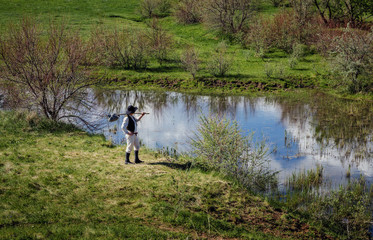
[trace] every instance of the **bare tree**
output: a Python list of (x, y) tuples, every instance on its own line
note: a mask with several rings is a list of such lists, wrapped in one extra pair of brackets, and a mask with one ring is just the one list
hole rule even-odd
[(159, 17), (166, 16), (169, 14), (171, 7), (171, 1), (169, 0), (141, 0), (139, 10), (141, 15), (146, 18)]
[(255, 8), (256, 8), (254, 0), (207, 0), (205, 4), (205, 9), (206, 9), (204, 18), (207, 23), (212, 27), (220, 30), (225, 33), (232, 34), (238, 33), (244, 29), (249, 21), (253, 15)]
[(353, 27), (358, 27), (362, 25), (365, 20), (373, 16), (373, 1), (369, 0), (313, 0), (313, 3), (317, 11), (322, 19), (326, 25), (330, 25), (332, 26), (337, 25), (344, 24), (349, 22)]
[(0, 38), (0, 44), (1, 74), (0, 79), (18, 94), (19, 99), (23, 99), (27, 103), (29, 107), (36, 107), (41, 110), (45, 117), (57, 121), (62, 118), (68, 117), (72, 116), (71, 111), (76, 104), (83, 104), (85, 97), (84, 89), (94, 83), (86, 78), (81, 65), (85, 58), (85, 53), (82, 41), (77, 33), (71, 34), (66, 32), (63, 25), (50, 24), (49, 28), (46, 34), (41, 31), (35, 21), (28, 19), (24, 19), (19, 26), (10, 26), (7, 33)]
[(181, 57), (181, 61), (183, 65), (183, 66), (192, 76), (194, 80), (197, 72), (199, 69), (199, 65), (200, 61), (198, 55), (198, 53), (194, 47), (190, 47), (186, 49)]
[(147, 33), (147, 35), (153, 56), (158, 60), (158, 62), (162, 65), (163, 61), (167, 59), (168, 53), (169, 51), (172, 47), (173, 42), (172, 37), (166, 30), (164, 30), (158, 20), (159, 19), (153, 18), (149, 24), (149, 30)]
[(284, 2), (284, 0), (270, 0), (270, 1), (273, 5), (274, 7), (278, 7), (282, 5)]
[(202, 21), (202, 6), (203, 2), (199, 0), (180, 0), (177, 6), (176, 5), (175, 15), (177, 19), (180, 23), (189, 24), (198, 23)]
[(126, 29), (122, 30), (118, 29), (108, 31), (101, 28), (97, 28), (92, 32), (91, 47), (94, 52), (89, 54), (98, 59), (96, 61), (98, 64), (102, 63), (108, 66), (115, 67), (121, 67), (125, 69), (135, 69), (135, 70), (148, 68), (149, 60), (149, 56), (151, 52), (150, 43), (145, 31), (138, 29)]

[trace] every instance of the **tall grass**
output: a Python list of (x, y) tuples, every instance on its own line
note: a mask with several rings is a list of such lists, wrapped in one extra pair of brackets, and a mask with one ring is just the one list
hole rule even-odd
[(370, 239), (370, 227), (373, 220), (372, 212), (373, 206), (373, 201), (372, 188), (362, 175), (359, 179), (350, 179), (347, 185), (340, 185), (338, 189), (333, 189), (331, 185), (326, 184), (323, 180), (323, 168), (319, 165), (316, 169), (294, 173), (287, 179), (285, 192), (286, 194), (277, 200), (290, 211), (301, 214), (311, 220), (315, 226), (328, 232), (332, 235), (339, 239)]
[(298, 172), (293, 172), (291, 176), (287, 179), (286, 184), (287, 187), (292, 191), (307, 191), (313, 189), (311, 188), (316, 188), (322, 185), (323, 181), (323, 168), (321, 165), (317, 165), (316, 169), (305, 170)]

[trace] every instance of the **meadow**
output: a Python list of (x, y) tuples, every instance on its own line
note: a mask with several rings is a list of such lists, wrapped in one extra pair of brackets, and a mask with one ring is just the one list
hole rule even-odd
[[(93, 77), (107, 79), (106, 86), (114, 87), (139, 86), (163, 88), (185, 91), (194, 89), (205, 90), (211, 88), (220, 88), (222, 93), (226, 92), (267, 91), (289, 88), (314, 88), (327, 86), (328, 63), (325, 58), (311, 51), (307, 52), (299, 61), (296, 67), (289, 67), (290, 55), (281, 50), (273, 49), (264, 56), (257, 57), (253, 50), (245, 48), (239, 43), (210, 29), (203, 24), (195, 24), (187, 25), (179, 23), (172, 14), (159, 19), (160, 25), (172, 36), (173, 45), (168, 54), (168, 60), (161, 64), (153, 58), (146, 70), (125, 70), (119, 67), (93, 66), (91, 70)], [(142, 17), (139, 12), (139, 1), (105, 1), (101, 0), (85, 1), (6, 1), (2, 0), (0, 12), (0, 31), (4, 33), (10, 24), (18, 24), (23, 17), (35, 17), (42, 28), (46, 28), (50, 22), (64, 22), (69, 30), (76, 31), (86, 38), (90, 37), (93, 29), (99, 27), (105, 29), (124, 29), (128, 30), (135, 29), (149, 29), (148, 24), (150, 20)], [(208, 70), (208, 65), (217, 46), (222, 40), (228, 44), (227, 59), (232, 62), (232, 69), (223, 77), (214, 77)], [(200, 69), (196, 75), (196, 80), (193, 80), (191, 75), (184, 70), (180, 62), (180, 56), (188, 46), (194, 46), (199, 53), (200, 63)], [(279, 10), (266, 3), (261, 6), (258, 14), (269, 18)], [(241, 83), (242, 87), (237, 87), (237, 80)], [(224, 82), (224, 86), (220, 87), (219, 81)]]
[(268, 239), (325, 239), (327, 235), (320, 233), (303, 221), (281, 209), (271, 207), (268, 202), (245, 191), (240, 185), (218, 173), (191, 167), (186, 160), (175, 161), (167, 155), (147, 149), (141, 151), (140, 157), (146, 163), (132, 166), (124, 165), (124, 150), (122, 146), (114, 146), (101, 135), (90, 135), (77, 129), (71, 125), (59, 124), (42, 119), (31, 113), (0, 112), (0, 190), (0, 239), (125, 239), (209, 239), (213, 238)]

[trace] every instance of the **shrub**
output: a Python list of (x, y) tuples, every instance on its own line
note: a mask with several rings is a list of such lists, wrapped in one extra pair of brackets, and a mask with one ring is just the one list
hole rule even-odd
[(282, 5), (284, 2), (284, 0), (270, 0), (270, 1), (273, 5), (274, 7), (278, 7)]
[(363, 91), (367, 91), (372, 87), (373, 79), (372, 81), (373, 67), (373, 28), (367, 33), (358, 30), (354, 30), (347, 26), (342, 36), (336, 38), (333, 45), (331, 53), (333, 65), (332, 64), (333, 70), (336, 76), (341, 76), (342, 80), (341, 85), (347, 87), (350, 93), (355, 93)]
[(146, 18), (159, 17), (163, 17), (169, 15), (171, 7), (171, 1), (169, 0), (141, 0), (139, 10), (141, 15)]
[(180, 0), (175, 10), (175, 15), (179, 23), (188, 24), (198, 23), (202, 21), (202, 2), (199, 0)]
[(201, 115), (197, 131), (191, 141), (193, 152), (196, 156), (196, 164), (206, 169), (213, 169), (221, 172), (236, 179), (244, 186), (253, 191), (263, 190), (267, 190), (277, 183), (276, 172), (270, 170), (269, 165), (268, 150), (263, 142), (256, 147), (252, 140), (252, 136), (244, 136), (238, 126), (237, 122), (232, 122), (223, 117), (213, 116), (207, 117)]
[(272, 45), (271, 30), (269, 26), (270, 26), (271, 22), (262, 18), (254, 20), (250, 26), (249, 26), (248, 30), (244, 36), (243, 43), (245, 46), (250, 48), (254, 50), (257, 57), (264, 57), (265, 53), (267, 53), (269, 49)]
[(209, 26), (222, 32), (226, 34), (235, 34), (240, 32), (244, 30), (253, 15), (256, 8), (253, 0), (207, 0), (205, 3), (204, 19)]
[(325, 196), (316, 197), (309, 209), (313, 220), (323, 226), (326, 226), (340, 235), (347, 237), (347, 239), (368, 239), (370, 234), (369, 229), (371, 225), (372, 217), (371, 213), (372, 199), (370, 195), (370, 191), (364, 178), (352, 181), (345, 187), (341, 186), (338, 190), (333, 191), (329, 194)]
[(283, 78), (285, 73), (285, 71), (283, 65), (279, 64), (275, 64), (267, 63), (265, 65), (265, 70), (264, 68), (265, 73), (268, 78)]
[(299, 44), (294, 44), (293, 46), (293, 50), (291, 55), (290, 56), (289, 61), (289, 65), (291, 69), (293, 69), (297, 66), (300, 59), (304, 56), (305, 50), (303, 45)]
[(192, 76), (194, 80), (195, 78), (195, 76), (197, 72), (199, 69), (199, 63), (200, 63), (199, 59), (199, 55), (197, 51), (194, 47), (188, 47), (184, 52), (181, 57), (181, 62), (185, 70), (189, 72)]
[(148, 65), (151, 52), (149, 40), (147, 36), (144, 31), (140, 30), (115, 30), (113, 31), (101, 31), (100, 34), (102, 35), (95, 37), (96, 41), (99, 41), (98, 45), (101, 53), (100, 57), (105, 64), (112, 67), (121, 67), (125, 69), (145, 69)]
[(337, 37), (339, 37), (343, 35), (343, 31), (339, 29), (332, 29), (324, 27), (320, 29), (320, 30), (315, 36), (312, 40), (312, 42), (318, 52), (319, 53), (325, 57), (327, 57), (331, 50), (332, 50), (333, 44), (333, 43)]
[(277, 48), (283, 50), (288, 53), (291, 53), (294, 45), (299, 43), (309, 45), (313, 42), (314, 36), (319, 30), (319, 25), (312, 19), (303, 20), (303, 23), (299, 20), (295, 11), (282, 11), (274, 16), (273, 20), (259, 19), (253, 22), (245, 33), (244, 36), (243, 44), (254, 49), (258, 53), (262, 52), (266, 53), (271, 48)]
[(295, 16), (293, 11), (284, 11), (282, 13), (276, 14), (271, 25), (270, 26), (269, 37), (271, 40), (272, 47), (275, 47), (283, 50), (288, 53), (290, 53), (294, 44), (298, 43), (300, 39), (300, 31), (302, 30), (297, 27)]
[(159, 23), (159, 22), (155, 17), (149, 24), (149, 29), (147, 32), (147, 38), (148, 38), (151, 49), (152, 54), (154, 57), (162, 65), (163, 61), (167, 59), (168, 54), (172, 47), (173, 42), (172, 37), (172, 36), (165, 31)]
[(323, 181), (322, 167), (318, 166), (316, 170), (311, 170), (295, 173), (288, 179), (285, 185), (286, 196), (281, 199), (289, 211), (296, 211), (306, 215), (318, 226), (325, 228), (334, 233), (336, 239), (369, 239), (370, 229), (372, 219), (371, 210), (373, 202), (372, 188), (369, 188), (368, 182), (362, 177), (359, 179), (350, 180), (346, 186), (340, 186), (339, 189), (329, 189), (332, 187)]
[(217, 46), (208, 65), (208, 69), (211, 74), (215, 76), (224, 76), (231, 68), (233, 64), (233, 59), (228, 59), (227, 52), (227, 46), (224, 42), (220, 42)]

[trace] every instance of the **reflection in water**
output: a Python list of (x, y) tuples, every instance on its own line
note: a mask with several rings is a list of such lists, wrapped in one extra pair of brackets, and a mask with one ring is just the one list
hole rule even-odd
[[(327, 176), (334, 182), (341, 183), (348, 168), (351, 164), (352, 175), (357, 176), (362, 173), (369, 177), (373, 177), (372, 154), (373, 145), (372, 141), (373, 119), (372, 103), (366, 102), (355, 102), (343, 100), (336, 100), (329, 96), (317, 94), (310, 99), (301, 101), (288, 98), (264, 98), (204, 96), (183, 94), (171, 92), (137, 91), (111, 91), (93, 90), (97, 103), (97, 110), (109, 113), (124, 113), (128, 105), (138, 106), (140, 111), (151, 112), (140, 123), (140, 138), (145, 145), (152, 148), (172, 147), (180, 151), (188, 150), (186, 142), (196, 128), (199, 114), (218, 114), (238, 121), (242, 129), (246, 131), (254, 131), (256, 139), (261, 140), (264, 136), (273, 150), (272, 159), (272, 168), (282, 171), (280, 177), (282, 179), (295, 170), (313, 168), (319, 163), (323, 165)], [(114, 133), (108, 129), (119, 128), (123, 117), (116, 122), (108, 124), (107, 119), (102, 119), (103, 132), (107, 138), (111, 138), (117, 144), (123, 143), (124, 135), (120, 130)]]

